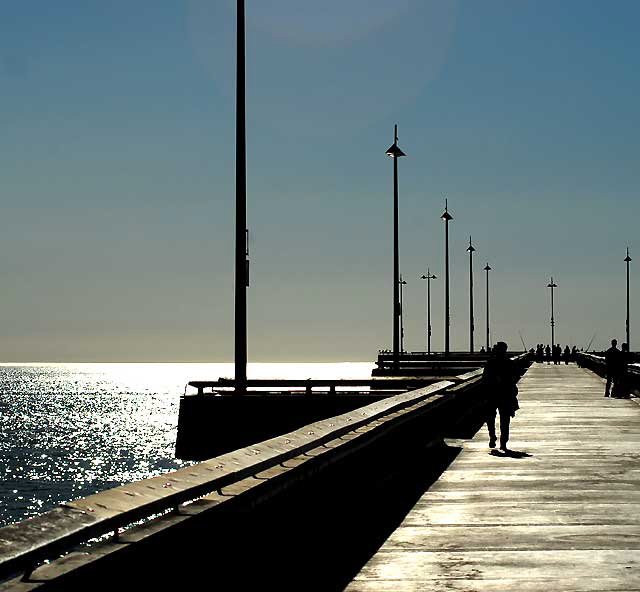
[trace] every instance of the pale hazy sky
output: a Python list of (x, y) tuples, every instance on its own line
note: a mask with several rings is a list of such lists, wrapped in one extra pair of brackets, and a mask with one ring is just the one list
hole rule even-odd
[[(637, 289), (635, 239), (640, 208), (636, 194), (639, 178), (639, 2), (576, 0), (323, 0), (248, 0), (248, 222), (251, 229), (250, 361), (373, 360), (378, 348), (391, 347), (392, 263), (392, 162), (385, 155), (396, 121), (405, 158), (400, 161), (401, 268), (406, 281), (406, 342), (408, 349), (425, 349), (425, 283), (416, 279), (429, 267), (442, 278), (443, 250), (442, 206), (447, 195), (452, 215), (452, 348), (468, 348), (468, 276), (466, 246), (471, 233), (476, 247), (476, 341), (483, 343), (485, 261), (492, 265), (492, 335), (518, 347), (520, 330), (529, 346), (549, 339), (549, 275), (556, 279), (558, 341), (600, 345), (624, 334), (624, 255), (628, 243), (632, 257), (632, 303)], [(3, 3), (0, 12), (0, 361), (229, 361), (233, 350), (234, 50), (235, 2), (228, 0), (25, 0)], [(442, 279), (433, 283), (434, 347), (442, 347)], [(636, 326), (632, 310), (632, 345), (640, 347), (640, 315)]]

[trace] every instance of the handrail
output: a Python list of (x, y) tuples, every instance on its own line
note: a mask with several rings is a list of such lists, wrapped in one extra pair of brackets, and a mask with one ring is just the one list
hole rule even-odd
[[(581, 358), (588, 363), (595, 364), (600, 370), (605, 370), (606, 364), (605, 360), (603, 356), (599, 356), (591, 353), (583, 352), (578, 352), (577, 357), (579, 363)], [(627, 368), (629, 373), (635, 376), (640, 377), (640, 366), (635, 363), (629, 363)], [(582, 365), (587, 365), (583, 363)]]
[(308, 425), (298, 430), (170, 473), (128, 484), (65, 503), (44, 514), (0, 528), (0, 579), (13, 573), (30, 570), (45, 559), (58, 555), (78, 544), (128, 526), (133, 523), (167, 511), (270, 468), (375, 421), (390, 416), (416, 404), (434, 401), (455, 383), (451, 381), (443, 381), (429, 386), (385, 399), (342, 415)]
[[(307, 389), (318, 388), (328, 388), (332, 394), (337, 388), (352, 387), (373, 387), (389, 389), (407, 387), (417, 387), (446, 380), (455, 382), (461, 380), (456, 376), (443, 375), (420, 378), (414, 376), (400, 377), (389, 377), (354, 379), (252, 379), (246, 380), (246, 387), (251, 388), (303, 388)], [(235, 379), (221, 378), (217, 380), (197, 380), (188, 382), (187, 385), (197, 389), (199, 394), (204, 394), (204, 388), (221, 389), (230, 389), (235, 387)], [(372, 392), (379, 393), (378, 389)]]

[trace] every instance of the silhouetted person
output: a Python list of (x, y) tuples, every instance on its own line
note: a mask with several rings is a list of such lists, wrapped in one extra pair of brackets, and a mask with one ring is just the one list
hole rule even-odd
[(486, 422), (489, 434), (489, 447), (493, 449), (496, 445), (496, 433), (495, 424), (496, 412), (500, 413), (500, 449), (506, 452), (509, 435), (510, 420), (519, 407), (517, 399), (518, 390), (516, 384), (519, 376), (514, 364), (507, 355), (508, 345), (504, 342), (498, 342), (493, 348), (493, 356), (487, 361), (483, 373), (483, 383), (486, 390), (488, 403)]
[(572, 348), (571, 353), (571, 360), (575, 362), (577, 358), (577, 355), (578, 351), (577, 346), (574, 345)]
[(548, 365), (551, 361), (551, 348), (547, 343), (547, 346), (545, 348), (545, 354)]
[(605, 353), (606, 380), (607, 379), (605, 391), (605, 397), (609, 397), (611, 392), (611, 388), (617, 378), (620, 367), (620, 357), (621, 353), (617, 346), (617, 339), (611, 339), (611, 346)]
[(486, 353), (485, 347), (483, 346), (482, 345), (480, 352), (481, 353)]
[(567, 364), (568, 366), (571, 356), (571, 351), (568, 345), (566, 345), (563, 354), (563, 358), (566, 366)]
[(623, 343), (618, 358), (617, 379), (615, 377), (611, 396), (615, 398), (628, 398), (630, 397), (628, 377), (628, 365), (630, 361), (629, 347), (627, 343)]

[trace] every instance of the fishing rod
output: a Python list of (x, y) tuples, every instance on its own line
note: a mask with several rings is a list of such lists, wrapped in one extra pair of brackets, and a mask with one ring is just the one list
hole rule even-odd
[(595, 332), (585, 351), (585, 353), (588, 352), (596, 336)]
[(522, 343), (525, 352), (529, 351), (528, 350), (528, 348), (527, 348), (522, 335), (521, 331), (517, 332), (519, 333), (520, 339)]

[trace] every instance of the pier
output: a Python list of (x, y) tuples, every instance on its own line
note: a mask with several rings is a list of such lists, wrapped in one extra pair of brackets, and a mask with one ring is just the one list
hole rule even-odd
[(75, 589), (99, 581), (112, 588), (161, 585), (199, 586), (203, 578), (222, 584), (317, 590), (486, 590), (490, 589), (555, 590), (629, 590), (639, 586), (636, 569), (640, 555), (638, 496), (640, 413), (636, 400), (604, 399), (604, 381), (591, 370), (577, 365), (531, 364), (525, 355), (516, 359), (525, 373), (519, 384), (521, 408), (513, 424), (513, 454), (489, 453), (482, 424), (485, 395), (478, 370), (387, 398), (171, 473), (71, 501), (45, 514), (0, 529), (0, 590)]
[(181, 397), (176, 451), (177, 457), (188, 460), (201, 460), (247, 446), (320, 420), (346, 413), (396, 394), (445, 381), (460, 382), (466, 374), (482, 369), (488, 358), (487, 354), (473, 354), (457, 352), (448, 356), (418, 352), (405, 352), (395, 358), (391, 352), (380, 351), (371, 379), (323, 380), (293, 380), (289, 379), (249, 380), (243, 382), (244, 388), (243, 395), (237, 392), (238, 382), (229, 378), (212, 381), (192, 381), (187, 385), (192, 390)]
[(603, 398), (603, 380), (574, 365), (534, 364), (519, 384), (521, 409), (514, 423), (515, 447), (527, 456), (488, 455), (484, 430), (463, 445), (463, 449), (434, 486), (424, 493), (397, 529), (355, 578), (347, 590), (517, 590), (532, 591), (634, 590), (640, 587), (637, 570), (640, 559), (640, 458), (640, 409), (636, 400), (612, 400)]

